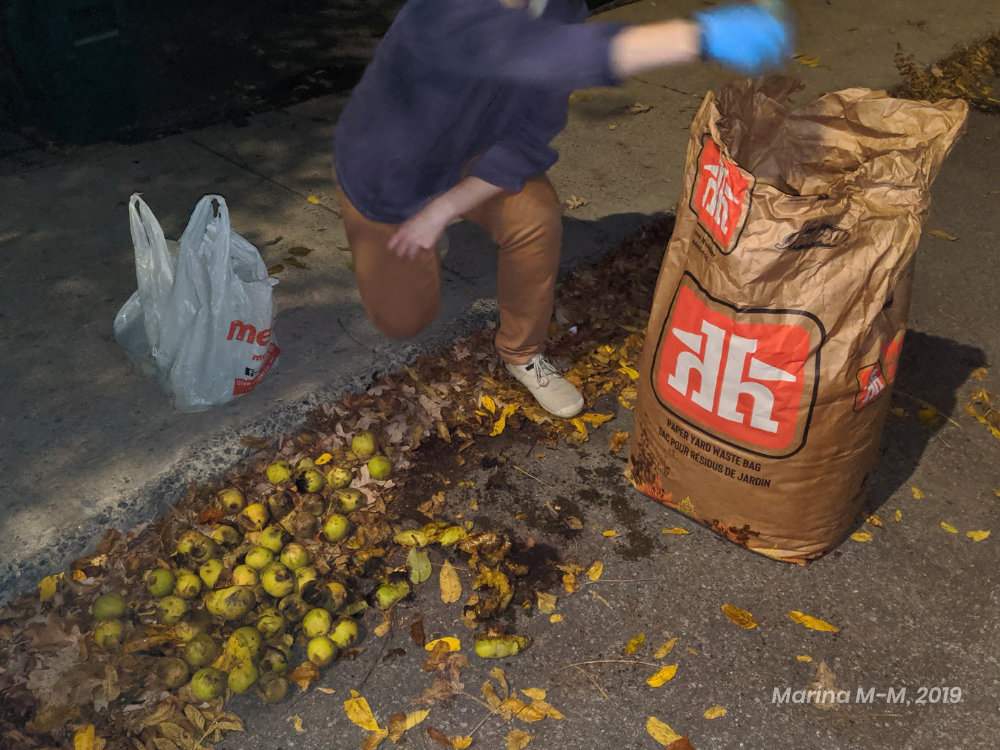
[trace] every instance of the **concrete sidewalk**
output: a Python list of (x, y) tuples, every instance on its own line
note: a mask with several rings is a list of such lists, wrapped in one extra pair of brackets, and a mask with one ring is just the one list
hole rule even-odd
[[(0, 160), (0, 344), (3, 348), (0, 472), (5, 479), (0, 495), (0, 600), (27, 588), (91, 547), (107, 527), (130, 528), (164, 512), (192, 480), (214, 477), (243, 455), (240, 435), (273, 435), (297, 426), (311, 407), (397, 367), (430, 348), (483, 325), (493, 317), (494, 256), (486, 239), (464, 224), (449, 228), (453, 250), (445, 265), (445, 307), (439, 321), (419, 339), (404, 345), (386, 340), (371, 327), (357, 301), (336, 206), (330, 154), (332, 128), (343, 100), (329, 97), (254, 118), (246, 127), (220, 126), (134, 146), (106, 144), (73, 151), (68, 158), (21, 152)], [(154, 380), (137, 373), (111, 335), (114, 315), (136, 286), (125, 202), (133, 191), (142, 192), (169, 236), (177, 237), (201, 194), (222, 193), (229, 203), (234, 228), (260, 248), (268, 265), (281, 262), (292, 248), (308, 248), (304, 269), (288, 266), (279, 276), (275, 333), (282, 352), (279, 366), (253, 393), (228, 406), (199, 414), (176, 414)], [(571, 268), (611, 248), (621, 236), (677, 202), (688, 124), (706, 89), (718, 88), (730, 76), (710, 66), (692, 66), (642, 75), (619, 89), (594, 90), (574, 96), (570, 125), (556, 143), (563, 157), (551, 174), (564, 199), (578, 195), (589, 203), (567, 213), (564, 267)], [(1000, 213), (993, 177), (999, 169), (1000, 122), (973, 116), (968, 135), (947, 163), (935, 191), (936, 203), (930, 224), (959, 237), (959, 242), (925, 238), (911, 326), (994, 362), (1000, 353), (995, 330), (1000, 304), (988, 278), (998, 233), (990, 217)], [(807, 96), (850, 86), (886, 87), (898, 82), (892, 57), (898, 44), (927, 63), (983, 33), (1000, 28), (1000, 6), (970, 0), (873, 3), (851, 0), (821, 4), (798, 0), (799, 50), (822, 61), (815, 69), (792, 62), (788, 71), (805, 79)], [(621, 7), (598, 19), (643, 22), (683, 14), (696, 4), (659, 1)], [(940, 397), (953, 406), (958, 383), (943, 379)], [(640, 115), (626, 112), (636, 101), (653, 108)], [(946, 365), (955, 348), (940, 352)]]

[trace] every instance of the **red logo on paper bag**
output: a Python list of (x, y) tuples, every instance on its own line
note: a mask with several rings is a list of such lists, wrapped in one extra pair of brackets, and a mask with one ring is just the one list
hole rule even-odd
[(686, 273), (664, 324), (654, 364), (654, 388), (660, 404), (681, 419), (720, 440), (760, 455), (782, 457), (793, 454), (804, 444), (818, 380), (819, 352), (824, 333), (821, 323), (809, 313), (798, 311), (737, 308), (710, 297), (690, 275)]
[(721, 252), (728, 254), (734, 249), (748, 212), (750, 187), (752, 178), (744, 173), (735, 163), (723, 157), (721, 151), (711, 138), (706, 138), (698, 161), (698, 172), (691, 205), (701, 223), (720, 247)]

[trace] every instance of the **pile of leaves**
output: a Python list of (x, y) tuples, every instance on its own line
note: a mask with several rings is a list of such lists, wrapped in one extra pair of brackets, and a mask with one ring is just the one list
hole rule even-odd
[[(0, 612), (0, 743), (25, 749), (129, 747), (138, 750), (196, 750), (243, 726), (237, 716), (224, 712), (224, 700), (196, 701), (187, 688), (168, 688), (156, 666), (182, 649), (171, 629), (156, 620), (156, 603), (144, 585), (149, 570), (160, 567), (175, 569), (190, 564), (178, 550), (178, 538), (193, 531), (206, 534), (220, 525), (240, 523), (218, 500), (221, 489), (237, 488), (251, 502), (289, 502), (289, 513), (302, 513), (313, 494), (294, 476), (276, 482), (268, 478), (268, 468), (281, 461), (300, 469), (328, 464), (351, 466), (354, 487), (364, 496), (363, 506), (352, 515), (353, 533), (335, 543), (325, 542), (319, 532), (304, 540), (320, 583), (340, 580), (348, 591), (345, 613), (362, 617), (380, 582), (405, 579), (418, 584), (430, 576), (430, 562), (423, 547), (452, 523), (441, 518), (446, 503), (443, 490), (415, 496), (407, 484), (407, 469), (420, 461), (420, 449), (432, 440), (453, 449), (457, 465), (476, 441), (531, 422), (545, 441), (579, 443), (614, 415), (591, 410), (570, 421), (550, 419), (512, 380), (495, 376), (500, 364), (492, 347), (493, 330), (486, 329), (373, 384), (365, 393), (351, 394), (315, 410), (301, 430), (292, 436), (243, 438), (256, 451), (222, 479), (199, 483), (162, 519), (126, 533), (110, 530), (94, 552), (41, 582), (39, 594), (17, 597)], [(672, 217), (664, 217), (626, 239), (597, 265), (579, 271), (560, 285), (548, 352), (572, 366), (565, 375), (582, 390), (590, 410), (599, 403), (633, 408), (637, 364), (659, 265), (672, 229)], [(525, 641), (503, 633), (498, 617), (514, 602), (535, 601), (539, 592), (525, 589), (526, 567), (511, 557), (512, 540), (503, 533), (466, 526), (460, 540), (442, 551), (445, 572), (453, 558), (470, 570), (473, 590), (464, 603), (463, 621), (499, 650)], [(129, 606), (121, 648), (97, 648), (92, 608), (99, 595), (121, 591)], [(352, 437), (368, 429), (378, 436), (379, 447), (394, 466), (392, 477), (376, 481), (351, 449)], [(287, 675), (304, 689), (319, 677), (317, 666), (306, 659)], [(214, 638), (224, 641), (245, 621), (214, 617), (208, 627)], [(284, 633), (275, 644), (290, 660), (302, 655), (303, 640)], [(457, 664), (439, 660), (441, 679), (438, 698), (457, 680)], [(387, 735), (399, 736), (416, 717), (402, 718), (392, 727), (374, 732), (373, 746)], [(373, 633), (386, 633), (393, 609), (387, 607)], [(508, 695), (496, 707), (512, 708)], [(323, 502), (334, 500), (328, 487)], [(232, 549), (227, 565), (238, 560)], [(628, 435), (616, 436), (619, 448)]]
[(896, 52), (895, 63), (905, 81), (890, 91), (893, 96), (902, 98), (933, 101), (952, 98), (963, 99), (969, 102), (971, 106), (988, 113), (1000, 113), (1000, 93), (996, 90), (1000, 82), (1000, 33), (959, 49), (947, 57), (927, 67), (920, 66), (913, 57), (904, 55), (901, 50)]

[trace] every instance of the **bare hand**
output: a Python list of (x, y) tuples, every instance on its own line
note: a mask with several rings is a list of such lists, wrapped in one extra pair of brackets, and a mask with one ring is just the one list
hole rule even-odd
[(430, 203), (400, 225), (387, 244), (388, 249), (394, 253), (401, 259), (413, 260), (426, 252), (433, 251), (450, 218), (433, 203)]

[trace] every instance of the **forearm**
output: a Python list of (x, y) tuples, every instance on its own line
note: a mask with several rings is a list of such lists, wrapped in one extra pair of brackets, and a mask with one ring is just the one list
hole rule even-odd
[(460, 217), (473, 208), (493, 197), (505, 192), (503, 188), (492, 184), (478, 177), (468, 176), (451, 188), (433, 200), (427, 207), (438, 213), (443, 219), (445, 224)]
[(695, 21), (673, 20), (664, 22), (631, 26), (622, 30), (611, 39), (610, 62), (612, 71), (621, 79), (646, 70), (689, 62), (700, 55), (700, 26)]

